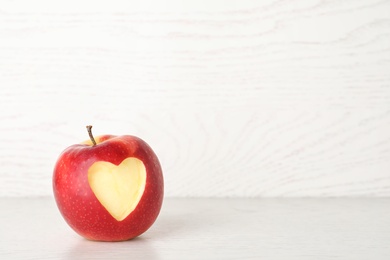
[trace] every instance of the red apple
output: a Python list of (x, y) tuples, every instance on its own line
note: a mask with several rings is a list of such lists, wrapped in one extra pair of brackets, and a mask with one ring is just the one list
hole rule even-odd
[(128, 240), (140, 235), (150, 228), (155, 221), (160, 211), (162, 205), (164, 188), (162, 170), (158, 158), (149, 145), (138, 137), (127, 135), (119, 136), (105, 135), (94, 138), (91, 132), (91, 126), (87, 126), (91, 139), (81, 144), (73, 145), (64, 150), (57, 160), (53, 174), (53, 186), (54, 196), (58, 207), (66, 222), (80, 235), (90, 240), (109, 241), (117, 241)]

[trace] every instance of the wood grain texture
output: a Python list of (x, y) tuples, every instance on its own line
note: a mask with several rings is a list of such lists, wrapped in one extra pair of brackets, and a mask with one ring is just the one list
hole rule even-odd
[(381, 198), (359, 199), (245, 199), (166, 199), (161, 214), (153, 226), (145, 233), (136, 239), (119, 243), (107, 243), (88, 241), (77, 235), (64, 221), (57, 210), (53, 199), (41, 198), (28, 199), (20, 198), (0, 198), (0, 257), (7, 260), (24, 259), (142, 259), (146, 260), (207, 259), (265, 259), (318, 260), (349, 259), (364, 260), (368, 259), (385, 260), (390, 259), (390, 200)]
[(108, 6), (90, 1), (67, 1), (61, 5), (47, 1), (20, 1), (5, 1), (0, 8), (0, 196), (43, 196), (51, 194), (51, 174), (56, 157), (65, 147), (88, 138), (84, 125), (93, 124), (95, 134), (135, 134), (146, 140), (158, 154), (164, 169), (167, 196), (202, 197), (380, 196), (390, 196), (390, 11), (390, 1), (369, 0), (323, 1), (305, 0), (289, 1), (177, 1), (116, 1)]

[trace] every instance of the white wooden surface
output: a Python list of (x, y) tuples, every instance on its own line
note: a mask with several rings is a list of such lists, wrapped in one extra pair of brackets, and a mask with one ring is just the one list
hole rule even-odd
[(196, 197), (321, 196), (390, 196), (390, 1), (372, 0), (321, 1), (313, 0), (279, 1), (275, 0), (179, 1), (115, 1), (105, 2), (72, 0), (63, 2), (15, 0), (1, 2), (0, 12), (0, 196), (43, 196), (51, 194), (51, 172), (57, 156), (65, 147), (86, 139), (85, 125), (93, 123), (95, 134), (135, 134), (149, 142), (159, 156), (165, 171), (166, 196)]
[(289, 259), (293, 260), (316, 259), (359, 259), (390, 260), (390, 199), (384, 199), (229, 199), (169, 199), (165, 201), (163, 209), (156, 223), (151, 229), (135, 240), (116, 243), (94, 242), (85, 240), (74, 233), (63, 221), (52, 199), (39, 198), (31, 199), (1, 198), (0, 203), (0, 259), (8, 259), (127, 259)]

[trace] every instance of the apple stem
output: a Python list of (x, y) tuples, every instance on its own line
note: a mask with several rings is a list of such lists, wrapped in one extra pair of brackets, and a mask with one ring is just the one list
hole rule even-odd
[(94, 147), (96, 144), (96, 142), (93, 136), (92, 131), (92, 125), (87, 125), (86, 127), (90, 138), (93, 144)]

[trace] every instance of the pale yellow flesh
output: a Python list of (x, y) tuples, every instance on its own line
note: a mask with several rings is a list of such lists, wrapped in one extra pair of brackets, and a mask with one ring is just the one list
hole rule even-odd
[(139, 202), (145, 189), (146, 179), (146, 171), (145, 166), (142, 161), (137, 158), (129, 157), (124, 160), (118, 166), (108, 162), (102, 161), (95, 162), (88, 170), (88, 181), (91, 188), (98, 200), (104, 207), (116, 220), (121, 221), (127, 217), (135, 208)]

